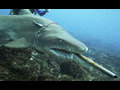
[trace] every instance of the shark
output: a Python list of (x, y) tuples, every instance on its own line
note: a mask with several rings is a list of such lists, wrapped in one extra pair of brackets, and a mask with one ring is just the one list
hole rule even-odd
[(0, 15), (0, 36), (2, 40), (2, 37), (7, 37), (7, 39), (3, 39), (6, 41), (0, 45), (10, 48), (31, 48), (39, 52), (40, 53), (53, 56), (58, 58), (65, 59), (75, 59), (76, 57), (85, 61), (86, 62), (87, 62), (96, 68), (97, 68), (106, 74), (113, 77), (116, 77), (116, 74), (113, 73), (102, 66), (98, 64), (92, 60), (83, 55), (82, 54), (88, 51), (88, 47), (80, 41), (75, 38), (72, 36), (66, 31), (57, 23), (53, 21), (46, 18), (34, 15), (28, 10), (30, 9), (21, 9), (19, 15)]

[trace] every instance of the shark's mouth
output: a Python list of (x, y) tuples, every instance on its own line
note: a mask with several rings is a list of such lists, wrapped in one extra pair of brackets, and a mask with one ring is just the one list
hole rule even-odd
[(79, 56), (77, 55), (79, 54), (75, 53), (62, 49), (52, 48), (51, 50), (50, 48), (50, 52), (57, 56), (57, 57), (65, 59), (74, 59), (75, 56)]

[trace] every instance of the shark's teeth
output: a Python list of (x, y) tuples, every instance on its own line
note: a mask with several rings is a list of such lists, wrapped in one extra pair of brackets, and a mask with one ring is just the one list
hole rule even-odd
[(55, 49), (51, 49), (50, 52), (57, 56), (57, 57), (67, 59), (73, 59), (74, 58), (74, 54), (66, 51)]
[(56, 55), (59, 56), (59, 54), (58, 53), (51, 49), (50, 51)]

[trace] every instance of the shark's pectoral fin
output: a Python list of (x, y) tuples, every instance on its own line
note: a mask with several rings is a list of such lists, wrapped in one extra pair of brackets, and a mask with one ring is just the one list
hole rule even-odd
[(19, 39), (18, 39), (14, 41), (8, 43), (4, 45), (5, 47), (12, 48), (25, 48), (29, 47), (29, 44), (25, 38), (21, 38)]

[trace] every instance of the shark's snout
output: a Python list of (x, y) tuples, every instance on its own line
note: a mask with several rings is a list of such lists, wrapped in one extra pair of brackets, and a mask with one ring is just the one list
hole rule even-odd
[(54, 45), (49, 49), (51, 54), (54, 54), (52, 55), (56, 56), (60, 58), (69, 59), (74, 59), (75, 55), (78, 55), (82, 53), (87, 52), (88, 48), (88, 47), (78, 40), (72, 37), (73, 38), (70, 37), (68, 38), (66, 38), (62, 39), (61, 37), (61, 41), (59, 41), (55, 42), (57, 46), (54, 46)]
[[(88, 47), (86, 46), (84, 46), (84, 48), (82, 50), (83, 53), (88, 51)], [(80, 50), (81, 52), (81, 49)]]

